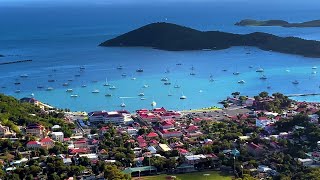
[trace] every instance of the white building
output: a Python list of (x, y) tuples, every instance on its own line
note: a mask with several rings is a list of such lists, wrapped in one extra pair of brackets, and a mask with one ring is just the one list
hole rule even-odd
[(133, 122), (129, 112), (125, 111), (114, 111), (110, 112), (104, 111), (94, 111), (96, 112), (92, 112), (88, 113), (88, 115), (90, 123), (94, 123), (97, 124), (102, 123), (107, 124), (105, 123), (122, 124), (128, 124), (132, 122)]
[(64, 140), (64, 136), (63, 132), (52, 132), (51, 135), (52, 135), (52, 139), (56, 141), (63, 142)]

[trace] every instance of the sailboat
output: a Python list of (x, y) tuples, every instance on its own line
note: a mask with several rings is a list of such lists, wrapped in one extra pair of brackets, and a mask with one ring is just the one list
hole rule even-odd
[(123, 100), (122, 98), (122, 104), (121, 102), (120, 107), (126, 107), (126, 105)]
[(110, 86), (109, 89), (112, 90), (116, 89), (116, 86)]
[(174, 88), (180, 88), (181, 86), (177, 84), (177, 81), (174, 86)]
[(110, 86), (109, 82), (108, 84), (108, 79), (106, 78), (104, 86)]

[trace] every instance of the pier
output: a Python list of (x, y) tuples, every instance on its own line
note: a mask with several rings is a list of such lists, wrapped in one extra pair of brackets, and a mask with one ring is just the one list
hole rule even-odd
[(316, 96), (320, 95), (320, 93), (306, 93), (304, 94), (289, 94), (285, 96), (290, 97), (306, 96)]
[(27, 60), (20, 60), (5, 62), (0, 62), (0, 66), (1, 65), (13, 64), (18, 63), (31, 62), (33, 61), (29, 59)]

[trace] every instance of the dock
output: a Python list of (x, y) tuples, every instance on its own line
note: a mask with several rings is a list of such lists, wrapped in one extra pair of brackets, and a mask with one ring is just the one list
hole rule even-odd
[(33, 61), (29, 59), (27, 60), (20, 60), (12, 61), (4, 62), (0, 62), (0, 65), (14, 64), (17, 63), (32, 62)]

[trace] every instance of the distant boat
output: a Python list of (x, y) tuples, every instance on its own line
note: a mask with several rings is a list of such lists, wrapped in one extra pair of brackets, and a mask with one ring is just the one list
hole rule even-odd
[(101, 92), (97, 89), (96, 89), (91, 92), (93, 93), (97, 93)]
[(166, 77), (162, 78), (161, 77), (161, 81), (166, 81), (170, 80)]
[(68, 86), (70, 84), (67, 83), (63, 83), (63, 86)]
[(120, 107), (126, 107), (126, 104), (124, 102), (120, 104)]
[(147, 98), (141, 97), (140, 100), (145, 100)]
[(191, 72), (190, 75), (197, 75), (193, 72)]
[(137, 72), (143, 72), (144, 70), (140, 68), (135, 71)]
[(299, 84), (299, 81), (295, 80), (291, 83), (294, 84)]
[(104, 95), (107, 97), (111, 97), (113, 95), (108, 93)]
[(164, 82), (164, 85), (171, 85), (171, 83), (169, 82)]
[(226, 69), (221, 70), (225, 72), (228, 70)]
[(243, 80), (238, 81), (239, 84), (244, 84), (246, 82)]
[(123, 68), (121, 65), (116, 68), (119, 70), (123, 69)]
[(21, 74), (20, 77), (23, 78), (27, 78), (29, 76), (26, 74)]
[(76, 74), (75, 77), (80, 77), (81, 75), (80, 74)]
[(73, 92), (73, 89), (67, 89), (66, 92)]
[(259, 78), (262, 80), (266, 80), (268, 78), (264, 75), (263, 75)]
[(179, 66), (183, 64), (181, 63), (177, 63), (178, 64), (175, 64)]
[(70, 96), (70, 97), (74, 97), (74, 98), (79, 96), (77, 94), (73, 94), (71, 95)]
[(132, 80), (136, 80), (136, 78), (134, 77), (132, 78), (130, 79)]
[(214, 75), (210, 75), (209, 80), (211, 82), (213, 82), (214, 81), (213, 76)]
[(170, 70), (168, 69), (166, 69), (165, 73), (170, 73)]
[(317, 69), (317, 66), (313, 66), (312, 69)]
[(184, 100), (182, 99), (186, 99), (188, 98), (184, 95), (183, 94), (180, 98), (180, 99)]
[(48, 82), (55, 82), (55, 80), (53, 79), (49, 79)]
[(15, 93), (20, 93), (22, 91), (20, 90), (16, 90)]
[(254, 67), (250, 65), (249, 68), (253, 68)]
[(92, 80), (93, 83), (97, 83), (99, 81), (97, 80)]
[(193, 70), (195, 69), (193, 65), (190, 69)]
[(148, 88), (150, 86), (146, 84), (145, 85), (144, 83), (143, 88)]
[(233, 75), (239, 75), (241, 73), (239, 72), (234, 72)]
[(158, 104), (154, 101), (152, 101), (151, 106), (154, 107)]
[(312, 74), (317, 74), (317, 71), (313, 71)]
[(290, 72), (290, 70), (288, 69), (286, 69), (286, 72)]
[(38, 85), (37, 88), (40, 89), (44, 88), (44, 86), (40, 85)]
[(82, 87), (86, 87), (88, 86), (84, 84), (82, 85), (80, 86)]
[(125, 77), (128, 75), (125, 73), (124, 73), (120, 76)]
[(109, 89), (112, 90), (116, 89), (116, 86), (110, 86)]
[(80, 66), (80, 70), (84, 70), (85, 68), (85, 66)]
[(107, 77), (104, 84), (104, 86), (110, 86), (110, 84), (108, 82)]
[(22, 83), (18, 82), (13, 83), (16, 85), (20, 85)]
[(175, 88), (180, 88), (181, 86), (176, 84), (174, 87)]
[(271, 86), (267, 86), (267, 89), (271, 89)]
[(144, 92), (143, 94), (142, 92), (137, 95), (139, 96), (144, 96)]
[(53, 89), (52, 87), (49, 87), (45, 90), (50, 91), (54, 90)]
[(264, 72), (264, 69), (263, 68), (259, 68), (255, 71), (258, 72)]

